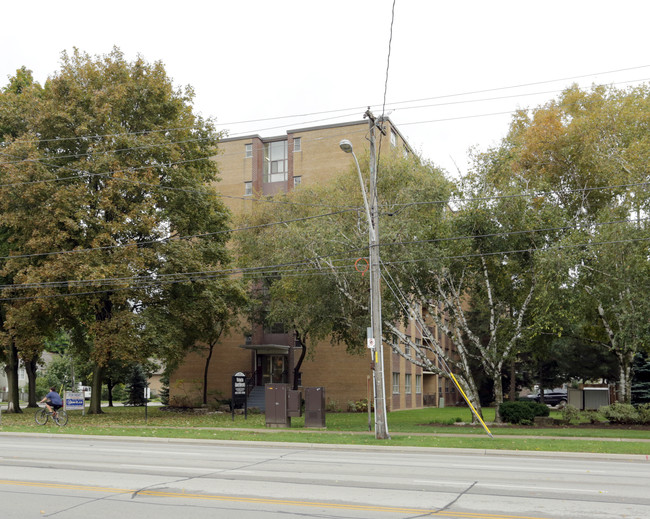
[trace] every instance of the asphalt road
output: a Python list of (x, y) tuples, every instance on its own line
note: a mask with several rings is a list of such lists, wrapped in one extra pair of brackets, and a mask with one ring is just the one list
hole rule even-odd
[(235, 518), (239, 519), (342, 518), (405, 518), (428, 517), (480, 519), (588, 519), (611, 518), (642, 519), (650, 518), (650, 461), (641, 456), (602, 456), (550, 454), (530, 455), (489, 451), (359, 447), (328, 447), (312, 445), (101, 438), (6, 434), (0, 434), (0, 515), (3, 519), (45, 517), (66, 519), (113, 518)]

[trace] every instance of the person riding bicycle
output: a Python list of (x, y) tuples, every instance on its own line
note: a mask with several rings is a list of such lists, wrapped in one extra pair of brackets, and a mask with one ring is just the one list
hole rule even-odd
[(53, 413), (54, 416), (57, 410), (64, 406), (61, 397), (54, 386), (50, 387), (50, 392), (38, 403), (45, 403), (49, 413)]

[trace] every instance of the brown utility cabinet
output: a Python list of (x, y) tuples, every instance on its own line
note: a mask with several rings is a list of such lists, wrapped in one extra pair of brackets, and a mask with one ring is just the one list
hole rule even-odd
[(288, 411), (287, 413), (289, 417), (301, 417), (301, 392), (298, 390), (289, 389), (287, 394), (288, 398)]
[(309, 427), (326, 428), (326, 417), (325, 410), (326, 406), (325, 395), (325, 387), (309, 387), (305, 389), (305, 427)]
[(280, 383), (276, 384), (271, 383), (265, 385), (265, 408), (266, 426), (272, 428), (291, 427), (291, 420), (288, 414), (288, 395), (289, 385)]

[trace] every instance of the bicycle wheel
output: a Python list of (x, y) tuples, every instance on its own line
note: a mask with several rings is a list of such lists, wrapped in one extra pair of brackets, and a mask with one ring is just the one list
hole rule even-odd
[(57, 415), (55, 419), (56, 424), (60, 426), (64, 426), (67, 424), (68, 420), (68, 416), (66, 411), (62, 409), (57, 410)]
[(41, 408), (36, 411), (35, 416), (35, 422), (39, 425), (45, 425), (49, 417), (49, 415), (46, 408)]

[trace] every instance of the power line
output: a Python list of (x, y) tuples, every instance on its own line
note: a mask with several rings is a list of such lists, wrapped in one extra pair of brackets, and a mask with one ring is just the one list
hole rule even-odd
[[(280, 269), (290, 267), (294, 269), (287, 272), (299, 275), (312, 275), (304, 270), (304, 266), (328, 256), (317, 256), (300, 261), (269, 266), (202, 271), (183, 273), (174, 273), (157, 275), (155, 279), (139, 276), (132, 277), (78, 280), (71, 280), (55, 282), (49, 282), (0, 286), (0, 289), (9, 290), (49, 288), (68, 288), (76, 285), (80, 286), (96, 284), (100, 286), (110, 283), (122, 283), (130, 281), (139, 282), (155, 281), (150, 287), (161, 285), (163, 280), (172, 279), (179, 276), (184, 276), (179, 282), (207, 279), (214, 277), (228, 275), (257, 274), (257, 277), (286, 275), (287, 271)], [(628, 243), (634, 243), (650, 241), (650, 237), (561, 245), (541, 249), (531, 248), (446, 256), (440, 256), (438, 260), (452, 260), (539, 252), (547, 253), (567, 249), (581, 248)], [(431, 256), (407, 260), (383, 262), (387, 265), (393, 265), (431, 261)], [(38, 299), (40, 296), (14, 298), (8, 297), (0, 299), (5, 301), (31, 299)], [(124, 290), (132, 290), (136, 288), (147, 288), (138, 285), (120, 288)], [(79, 293), (65, 294), (61, 296), (78, 295), (88, 295), (88, 293)], [(337, 268), (353, 268), (353, 264), (343, 265)], [(344, 261), (346, 258), (339, 258), (331, 261)], [(103, 293), (113, 291), (109, 290), (89, 293)], [(295, 267), (303, 267), (299, 272)]]
[[(47, 256), (131, 247), (140, 248), (149, 245), (173, 241), (198, 238), (262, 228), (277, 225), (281, 225), (342, 214), (348, 212), (355, 212), (360, 209), (356, 207), (349, 207), (342, 210), (321, 214), (257, 225), (199, 234), (130, 243), (82, 249), (76, 249), (61, 251), (51, 251), (40, 253), (13, 255), (0, 257), (0, 260), (26, 258)], [(381, 243), (381, 247), (410, 244), (439, 242), (513, 235), (574, 229), (574, 226), (565, 226), (502, 232), (489, 234), (443, 238), (431, 240), (417, 240), (397, 242)], [(633, 187), (647, 186), (650, 182), (576, 189), (567, 192), (576, 192)], [(458, 199), (454, 202), (467, 202), (529, 196), (534, 197), (543, 196), (539, 194), (524, 195), (523, 194), (489, 197), (482, 197), (471, 199)], [(405, 207), (428, 204), (450, 203), (446, 201), (427, 201), (425, 202), (414, 202), (403, 204), (391, 204), (391, 207)], [(623, 223), (633, 223), (640, 220), (617, 220), (608, 222), (595, 222), (591, 225), (596, 226)]]
[(46, 139), (19, 139), (12, 141), (6, 141), (0, 142), (0, 145), (4, 145), (12, 143), (35, 143), (62, 142), (72, 140), (88, 140), (112, 137), (119, 137), (137, 135), (147, 135), (153, 133), (164, 133), (172, 131), (180, 131), (198, 129), (204, 129), (205, 125), (196, 125), (192, 126), (144, 130), (139, 131), (105, 134), (93, 134), (71, 137), (57, 137)]
[(23, 254), (4, 256), (0, 256), (0, 260), (28, 258), (58, 255), (116, 249), (132, 247), (141, 248), (146, 246), (184, 240), (209, 237), (224, 234), (229, 234), (234, 232), (258, 229), (277, 225), (281, 225), (331, 216), (347, 212), (358, 211), (354, 208), (345, 210), (310, 216), (275, 222), (219, 231), (182, 236), (173, 236), (156, 240), (151, 240), (122, 244), (81, 249), (75, 249), (60, 251), (54, 251), (41, 253)]
[(46, 160), (55, 160), (69, 158), (93, 157), (115, 153), (128, 152), (138, 150), (164, 147), (179, 144), (184, 144), (196, 142), (210, 141), (213, 140), (217, 144), (217, 137), (202, 137), (204, 138), (190, 139), (179, 141), (168, 141), (161, 143), (155, 143), (127, 148), (105, 150), (74, 154), (64, 155), (49, 155), (43, 159), (24, 159), (16, 161), (6, 162), (0, 162), (0, 165), (8, 165), (27, 162), (40, 162)]
[[(464, 96), (506, 90), (585, 78), (595, 76), (613, 74), (648, 68), (650, 64), (631, 67), (566, 77), (498, 87), (493, 88), (447, 94), (422, 98), (385, 103), (385, 106), (393, 106), (418, 102)], [(93, 134), (71, 137), (58, 137), (47, 139), (20, 139), (13, 141), (1, 141), (0, 145), (5, 145), (14, 142), (50, 142), (74, 140), (86, 140), (111, 137), (118, 137), (132, 135), (145, 135), (151, 133), (161, 133), (175, 131), (181, 131), (206, 128), (203, 124), (181, 127), (175, 127), (119, 133), (99, 134)], [(235, 125), (294, 118), (309, 117), (316, 115), (323, 115), (342, 112), (357, 112), (365, 110), (367, 106), (355, 106), (345, 108), (284, 115), (237, 121), (229, 121), (219, 124), (219, 126)], [(370, 107), (379, 107), (380, 103), (375, 103)], [(208, 123), (215, 124), (212, 119), (208, 119)], [(264, 131), (262, 129), (252, 131)]]
[(552, 195), (561, 195), (585, 192), (597, 191), (611, 189), (617, 189), (635, 187), (644, 187), (650, 185), (650, 182), (639, 182), (637, 183), (622, 184), (610, 186), (599, 186), (584, 188), (580, 188), (561, 190), (556, 190), (542, 191), (535, 193), (521, 193), (509, 195), (498, 195), (482, 197), (464, 198), (453, 198), (449, 200), (441, 200), (401, 203), (399, 204), (390, 204), (390, 207), (407, 207), (421, 205), (440, 204), (463, 203), (520, 198), (537, 198)]

